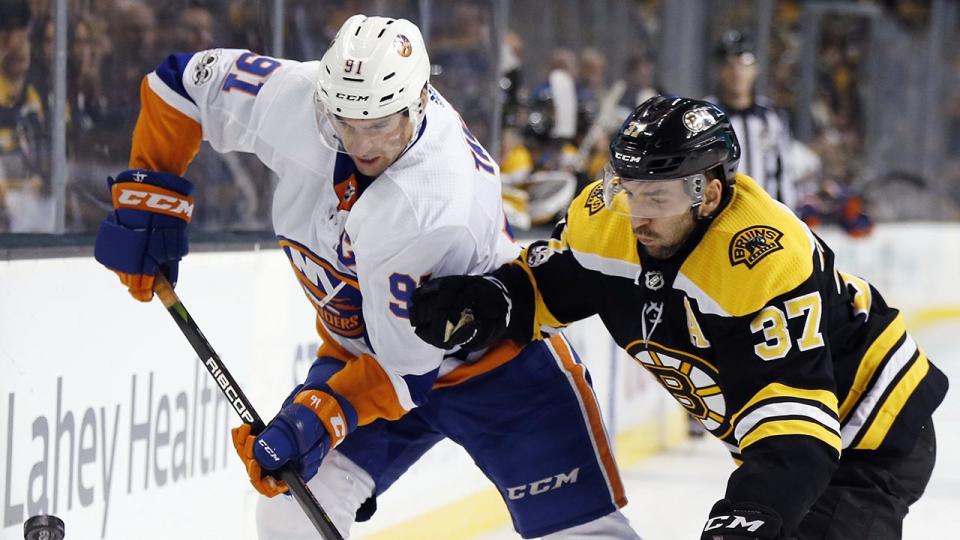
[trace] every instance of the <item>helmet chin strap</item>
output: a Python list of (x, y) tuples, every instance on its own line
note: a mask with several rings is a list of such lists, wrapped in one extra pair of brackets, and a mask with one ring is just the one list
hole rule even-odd
[[(418, 97), (416, 104), (417, 109), (415, 122), (413, 119), (413, 113), (410, 106), (406, 109), (412, 125), (411, 135), (406, 145), (399, 155), (403, 155), (413, 144), (417, 140), (417, 136), (421, 128), (425, 118), (425, 110), (427, 105), (422, 98)], [(429, 103), (429, 97), (425, 100)], [(424, 94), (421, 92), (420, 96)], [(424, 88), (426, 90), (426, 84)]]

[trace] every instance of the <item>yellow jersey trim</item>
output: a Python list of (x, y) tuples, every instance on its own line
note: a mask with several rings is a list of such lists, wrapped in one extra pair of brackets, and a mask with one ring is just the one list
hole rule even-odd
[(827, 406), (829, 410), (835, 413), (837, 412), (837, 396), (832, 392), (827, 390), (817, 389), (804, 389), (792, 387), (779, 383), (771, 383), (755, 394), (731, 419), (731, 425), (735, 425), (742, 413), (756, 404), (762, 401), (770, 399), (795, 398), (819, 402)]
[(840, 435), (814, 422), (800, 419), (791, 419), (787, 420), (773, 420), (760, 425), (740, 441), (740, 448), (741, 452), (751, 445), (761, 440), (769, 437), (787, 435), (801, 435), (813, 437), (823, 442), (836, 450), (839, 456), (841, 452), (841, 439)]
[(918, 359), (899, 382), (880, 407), (876, 417), (861, 440), (854, 448), (865, 450), (873, 450), (878, 448), (883, 441), (900, 412), (913, 392), (929, 371), (929, 362), (925, 354), (921, 350)]
[(683, 263), (675, 286), (697, 300), (703, 312), (725, 316), (743, 316), (758, 311), (773, 298), (795, 289), (810, 277), (814, 269), (812, 256), (816, 246), (812, 235), (806, 227), (789, 209), (772, 199), (748, 176), (738, 174), (733, 195), (728, 205), (715, 219), (698, 245)]
[(573, 253), (579, 263), (586, 268), (606, 274), (634, 278), (640, 270), (640, 260), (636, 245), (636, 239), (628, 217), (612, 212), (604, 206), (602, 198), (602, 181), (598, 180), (584, 188), (572, 202), (568, 209), (567, 222), (562, 239), (564, 243)]
[(902, 315), (898, 314), (873, 342), (868, 349), (859, 363), (851, 387), (839, 408), (839, 415), (841, 422), (846, 420), (854, 406), (862, 395), (866, 393), (868, 384), (873, 378), (882, 361), (891, 351), (896, 344), (906, 333), (906, 329)]

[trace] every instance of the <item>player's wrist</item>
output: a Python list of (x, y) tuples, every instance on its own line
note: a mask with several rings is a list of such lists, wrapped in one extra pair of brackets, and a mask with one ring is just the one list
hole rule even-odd
[(505, 322), (505, 329), (503, 333), (503, 338), (513, 340), (519, 343), (527, 343), (533, 339), (533, 326), (535, 299), (533, 287), (526, 271), (518, 263), (501, 266), (489, 276), (495, 278), (503, 288), (505, 298), (509, 303), (509, 316)]
[(775, 540), (780, 538), (782, 523), (780, 515), (773, 509), (760, 504), (747, 502), (732, 502), (727, 499), (723, 499), (714, 504), (709, 517), (702, 531), (701, 540)]
[(314, 389), (306, 389), (300, 391), (295, 397), (291, 406), (298, 405), (307, 409), (314, 417), (325, 432), (331, 443), (331, 447), (337, 446), (346, 436), (355, 422), (351, 422), (340, 401), (332, 394), (322, 390)]
[(504, 321), (503, 323), (505, 327), (509, 326), (512, 310), (512, 300), (506, 285), (492, 275), (484, 275), (483, 278), (498, 288), (506, 305), (505, 309), (502, 310)]

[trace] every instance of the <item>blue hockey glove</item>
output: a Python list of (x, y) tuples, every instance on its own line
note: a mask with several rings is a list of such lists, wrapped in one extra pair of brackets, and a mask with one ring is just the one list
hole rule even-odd
[(193, 189), (191, 182), (173, 174), (143, 170), (127, 170), (107, 180), (115, 208), (100, 225), (95, 244), (95, 259), (115, 272), (134, 298), (146, 302), (152, 300), (154, 279), (158, 271), (162, 271), (172, 284), (176, 284), (179, 260), (188, 252), (187, 226), (191, 219), (194, 207), (193, 199), (189, 196)]
[(269, 497), (286, 492), (287, 486), (282, 482), (264, 475), (294, 463), (305, 482), (315, 475), (323, 459), (330, 449), (338, 445), (356, 423), (355, 413), (351, 418), (346, 415), (340, 402), (331, 394), (322, 390), (295, 390), (294, 399), (284, 406), (279, 413), (258, 436), (251, 435), (249, 423), (233, 429), (234, 446), (244, 463), (251, 482), (257, 491)]

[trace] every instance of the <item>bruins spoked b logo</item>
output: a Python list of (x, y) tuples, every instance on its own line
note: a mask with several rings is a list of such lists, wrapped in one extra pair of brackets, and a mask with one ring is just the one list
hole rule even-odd
[(729, 249), (729, 256), (732, 267), (738, 264), (745, 264), (748, 269), (752, 269), (761, 260), (769, 254), (784, 249), (779, 239), (783, 238), (783, 233), (776, 229), (768, 226), (753, 226), (738, 232), (731, 241)]
[(639, 340), (628, 345), (626, 349), (631, 356), (656, 377), (658, 381), (690, 415), (698, 419), (708, 431), (721, 438), (728, 434), (730, 425), (727, 417), (726, 402), (718, 382), (719, 374), (716, 368), (708, 362), (694, 355), (677, 350), (671, 350), (653, 342), (643, 346)]

